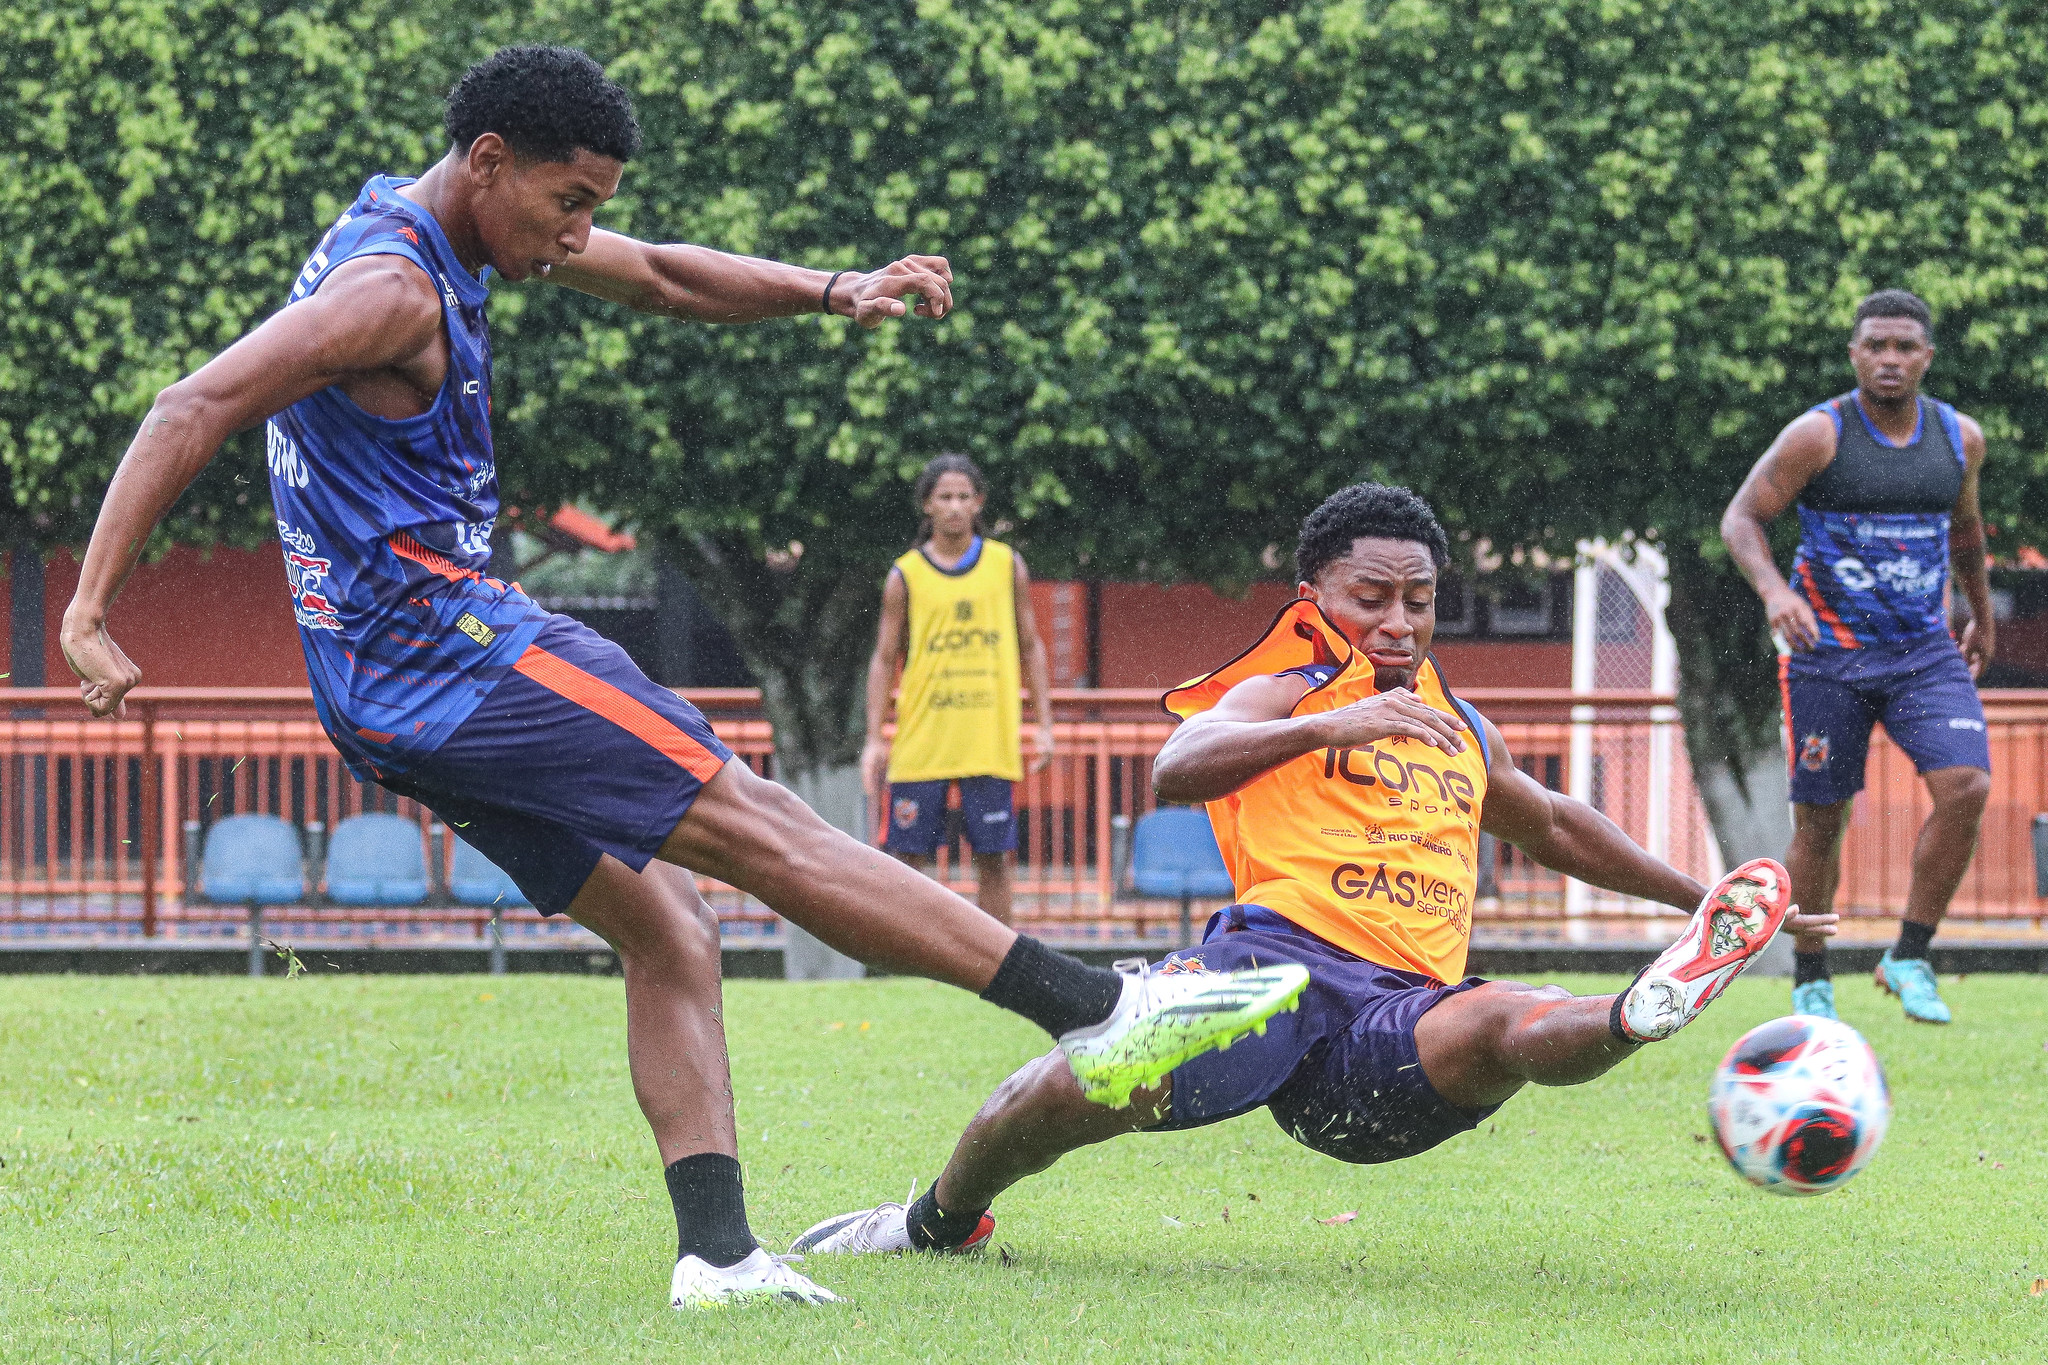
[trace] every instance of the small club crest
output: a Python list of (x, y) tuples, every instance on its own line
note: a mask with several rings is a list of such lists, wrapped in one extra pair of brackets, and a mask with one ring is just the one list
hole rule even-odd
[(893, 819), (896, 826), (901, 829), (910, 829), (917, 823), (920, 811), (920, 803), (914, 799), (905, 798), (896, 800), (893, 804)]
[(1829, 758), (1830, 744), (1829, 737), (1824, 734), (1809, 734), (1802, 740), (1799, 757), (1800, 766), (1805, 770), (1811, 772), (1820, 772), (1826, 768)]

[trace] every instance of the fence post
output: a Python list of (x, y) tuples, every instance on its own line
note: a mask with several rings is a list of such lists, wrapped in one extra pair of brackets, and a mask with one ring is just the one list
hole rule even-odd
[(305, 827), (305, 867), (306, 901), (310, 907), (319, 907), (323, 902), (322, 888), (324, 877), (326, 830), (325, 822), (309, 821)]
[(438, 820), (429, 821), (427, 829), (429, 888), (429, 904), (439, 907), (445, 907), (451, 904), (446, 858), (446, 826)]
[(249, 926), (250, 942), (248, 975), (253, 978), (261, 978), (264, 974), (264, 968), (262, 948), (262, 906), (252, 901), (249, 905)]
[(161, 813), (161, 785), (155, 743), (155, 705), (143, 701), (139, 706), (143, 730), (141, 822), (140, 836), (143, 883), (142, 902), (142, 933), (147, 939), (156, 936), (158, 913), (158, 872)]
[(188, 905), (196, 896), (198, 888), (198, 876), (201, 860), (202, 831), (200, 822), (195, 819), (183, 821), (182, 832), (184, 859), (183, 896)]
[(489, 956), (489, 974), (493, 976), (502, 976), (506, 974), (506, 951), (503, 937), (502, 908), (499, 904), (493, 904), (489, 926), (490, 935)]

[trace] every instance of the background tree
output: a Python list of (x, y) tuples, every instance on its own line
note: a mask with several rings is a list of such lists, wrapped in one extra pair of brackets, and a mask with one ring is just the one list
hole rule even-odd
[[(463, 63), (510, 38), (577, 42), (635, 90), (650, 136), (607, 220), (624, 229), (838, 268), (937, 250), (960, 272), (959, 310), (944, 324), (861, 333), (825, 317), (732, 330), (659, 323), (549, 288), (503, 288), (496, 299), (501, 456), (508, 488), (529, 503), (583, 496), (626, 513), (688, 567), (763, 679), (788, 763), (819, 772), (851, 761), (858, 739), (856, 688), (881, 572), (912, 529), (908, 479), (939, 448), (975, 454), (1038, 571), (1245, 582), (1331, 487), (1367, 475), (1408, 483), (1436, 502), (1457, 534), (1567, 551), (1578, 536), (1637, 530), (1670, 554), (1688, 743), (1727, 855), (1768, 850), (1783, 807), (1774, 689), (1760, 609), (1726, 565), (1711, 529), (1742, 472), (1784, 420), (1850, 384), (1841, 348), (1856, 297), (1901, 282), (1929, 297), (1942, 327), (1932, 388), (1982, 419), (1993, 450), (1985, 491), (1997, 548), (2042, 525), (2048, 366), (2039, 324), (2048, 263), (2038, 183), (2048, 17), (1985, 0), (1751, 0), (1716, 8), (1654, 0), (1253, 4), (764, 0), (633, 6), (566, 0), (474, 18), (437, 1), (399, 13), (202, 6), (190, 20), (134, 5), (105, 58), (78, 35), (115, 20), (0, 1), (46, 68), (91, 75), (94, 101), (40, 75), (0, 91), (15, 139), (0, 170), (0, 213), (39, 275), (36, 330), (9, 333), (0, 415), (16, 503), (68, 537), (153, 388), (271, 305), (310, 240), (368, 170), (427, 164), (440, 92)], [(217, 483), (195, 498), (180, 533), (240, 527)], [(45, 226), (77, 202), (101, 216), (58, 244)]]

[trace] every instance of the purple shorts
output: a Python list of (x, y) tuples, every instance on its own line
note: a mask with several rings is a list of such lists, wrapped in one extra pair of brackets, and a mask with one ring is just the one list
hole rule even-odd
[[(892, 853), (931, 857), (945, 840), (947, 790), (952, 780), (890, 784), (890, 814), (885, 848)], [(968, 843), (975, 854), (999, 854), (1013, 851), (1017, 845), (1017, 826), (1014, 808), (1014, 784), (1006, 779), (982, 776), (957, 779), (961, 797), (961, 811)]]
[(1274, 1016), (1264, 1034), (1249, 1036), (1183, 1064), (1172, 1073), (1172, 1118), (1153, 1131), (1193, 1129), (1266, 1106), (1284, 1132), (1311, 1149), (1357, 1165), (1385, 1162), (1419, 1154), (1489, 1117), (1498, 1107), (1464, 1110), (1442, 1100), (1422, 1071), (1414, 1037), (1416, 1023), (1435, 1003), (1485, 983), (1476, 977), (1448, 987), (1425, 976), (1380, 966), (1347, 953), (1261, 905), (1233, 905), (1211, 917), (1201, 946), (1173, 953), (1158, 970), (1232, 971), (1280, 962), (1301, 962), (1312, 974), (1295, 1012)]
[(511, 877), (536, 908), (548, 915), (564, 912), (605, 853), (641, 871), (686, 814), (700, 789), (733, 757), (695, 706), (647, 679), (621, 648), (572, 618), (556, 615), (473, 713), (439, 747), (382, 785), (418, 800)]
[(1781, 678), (1791, 776), (1790, 799), (1796, 804), (1831, 805), (1847, 800), (1863, 788), (1872, 725), (1879, 723), (1922, 773), (1949, 767), (1990, 768), (1984, 713), (1975, 684), (1954, 641), (1944, 632), (1901, 643), (1872, 645), (1853, 650), (1808, 651), (1781, 657)]

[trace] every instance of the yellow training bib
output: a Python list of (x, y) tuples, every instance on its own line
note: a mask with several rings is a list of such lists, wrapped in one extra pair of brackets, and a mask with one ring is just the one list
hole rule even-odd
[[(1455, 757), (1401, 736), (1354, 748), (1320, 749), (1278, 766), (1207, 808), (1240, 902), (1262, 905), (1350, 953), (1379, 964), (1456, 983), (1464, 974), (1476, 886), (1478, 825), (1487, 787), (1487, 758), (1478, 715), (1465, 709), (1467, 748)], [(1214, 706), (1229, 689), (1249, 677), (1311, 667), (1320, 679), (1293, 709), (1296, 715), (1327, 711), (1375, 695), (1373, 669), (1312, 602), (1301, 598), (1286, 608), (1261, 640), (1231, 664), (1166, 693), (1165, 708), (1184, 719)], [(1411, 688), (1422, 701), (1447, 714), (1461, 711), (1429, 659), (1424, 661)]]
[(935, 781), (978, 776), (1022, 780), (1020, 676), (1014, 557), (1010, 547), (985, 538), (971, 566), (954, 572), (941, 571), (918, 549), (895, 561), (908, 589), (908, 639), (897, 707), (897, 728), (887, 773), (891, 782)]

